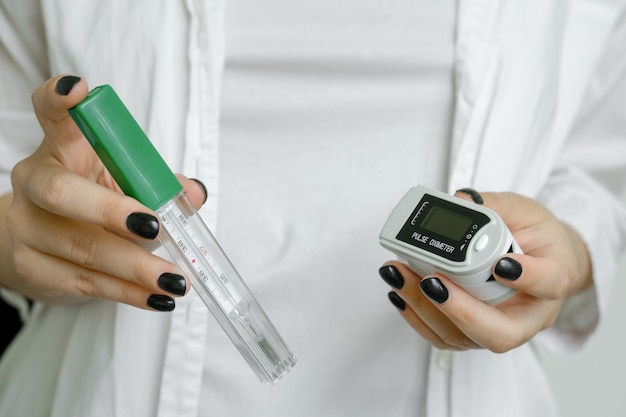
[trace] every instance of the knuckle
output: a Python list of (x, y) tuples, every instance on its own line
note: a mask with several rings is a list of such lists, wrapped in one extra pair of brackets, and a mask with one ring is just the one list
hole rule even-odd
[(97, 202), (96, 209), (96, 214), (97, 218), (101, 219), (103, 227), (108, 229), (116, 226), (118, 222), (117, 221), (117, 214), (121, 208), (120, 199), (121, 195), (113, 194), (108, 194), (102, 198)]
[(562, 272), (555, 280), (553, 296), (554, 299), (561, 299), (566, 297), (568, 293), (569, 288), (569, 276), (567, 272)]
[(8, 236), (12, 239), (16, 238), (15, 237), (22, 229), (20, 226), (20, 219), (23, 213), (23, 210), (19, 210), (15, 208), (13, 204), (8, 208), (5, 218), (6, 225)]
[(27, 160), (23, 160), (15, 164), (11, 172), (11, 181), (14, 189), (17, 188), (18, 184), (22, 184), (28, 176)]
[(37, 262), (35, 258), (38, 255), (32, 250), (25, 246), (21, 246), (13, 250), (12, 258), (13, 266), (15, 272), (19, 278), (33, 293), (28, 296), (39, 299), (53, 298), (65, 294), (61, 288), (54, 287), (51, 283), (56, 282), (56, 280), (49, 280), (43, 279), (41, 274), (36, 269)]
[(73, 292), (79, 295), (90, 298), (94, 298), (98, 295), (97, 274), (94, 270), (82, 269), (76, 274), (73, 286)]
[(74, 262), (89, 267), (93, 266), (96, 261), (98, 253), (99, 243), (95, 236), (88, 234), (79, 234), (73, 239), (70, 251), (70, 259)]
[[(154, 264), (151, 254), (146, 256), (140, 256), (136, 257), (133, 263), (132, 268), (132, 275), (131, 279), (136, 283), (140, 284), (146, 287), (153, 287), (155, 286), (152, 281), (152, 276), (147, 272), (150, 271), (149, 265)], [(146, 259), (150, 257), (150, 260)]]
[(522, 344), (522, 337), (516, 332), (512, 331), (507, 334), (503, 335), (492, 343), (485, 347), (494, 353), (500, 354), (505, 353), (517, 347)]
[(463, 349), (469, 346), (469, 342), (466, 336), (458, 332), (450, 332), (440, 336), (444, 344), (450, 347), (459, 348)]
[(446, 344), (443, 340), (439, 339), (435, 339), (430, 341), (432, 345), (436, 348), (440, 350), (450, 350), (450, 346)]
[(40, 192), (39, 199), (44, 207), (45, 207), (52, 212), (58, 212), (63, 206), (67, 196), (70, 191), (70, 185), (66, 174), (64, 172), (60, 173), (54, 173), (47, 177)]
[(18, 246), (13, 249), (12, 255), (13, 267), (18, 276), (24, 278), (29, 276), (32, 268), (33, 262), (31, 251), (24, 247)]
[(544, 298), (551, 301), (565, 298), (568, 294), (569, 288), (569, 277), (568, 272), (564, 271), (559, 273), (543, 277), (547, 280), (542, 283), (538, 282), (533, 288), (533, 293), (542, 294)]
[(489, 350), (494, 353), (498, 354), (502, 354), (507, 352), (511, 350), (513, 348), (508, 347), (508, 345), (500, 343), (498, 344), (497, 344), (492, 347), (488, 347)]

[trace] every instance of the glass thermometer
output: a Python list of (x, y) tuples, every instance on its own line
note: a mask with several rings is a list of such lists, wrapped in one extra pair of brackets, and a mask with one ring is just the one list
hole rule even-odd
[(275, 383), (295, 365), (296, 358), (285, 343), (184, 193), (183, 188), (110, 85), (103, 85), (93, 89), (84, 100), (68, 111), (124, 193), (136, 199), (157, 213), (162, 226), (158, 239), (191, 281), (193, 287), (248, 363), (263, 383)]

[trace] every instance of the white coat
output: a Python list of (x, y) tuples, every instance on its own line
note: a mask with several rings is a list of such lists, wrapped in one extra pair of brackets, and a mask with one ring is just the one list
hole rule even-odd
[[(567, 302), (555, 326), (539, 335), (551, 346), (564, 350), (576, 348), (592, 333), (606, 305), (626, 235), (626, 214), (621, 204), (626, 170), (626, 118), (619, 114), (626, 106), (624, 1), (599, 0), (577, 1), (478, 0), (459, 3), (455, 67), (456, 101), (449, 191), (470, 185), (480, 190), (511, 190), (536, 198), (576, 229), (588, 244), (593, 264), (595, 287)], [(217, 198), (217, 165), (219, 90), (223, 65), (223, 1), (217, 0), (126, 2), (115, 0), (93, 2), (0, 0), (0, 190), (10, 191), (10, 167), (34, 150), (42, 137), (31, 110), (30, 91), (54, 73), (72, 73), (84, 76), (94, 85), (111, 82), (174, 168), (205, 181), (210, 194), (202, 217), (213, 224)], [(193, 292), (178, 302), (176, 311), (166, 316), (97, 300), (76, 306), (35, 305), (20, 336), (0, 361), (0, 416), (161, 416), (196, 417), (206, 342), (222, 333), (209, 334), (209, 313)], [(428, 417), (551, 416), (557, 413), (531, 342), (503, 355), (478, 350), (453, 353), (432, 350), (426, 393), (412, 393), (406, 398), (393, 398), (390, 370), (373, 382), (383, 394), (387, 415), (410, 414), (411, 407), (392, 408), (399, 402), (420, 404)], [(253, 384), (245, 385), (228, 368), (214, 402), (243, 401), (260, 405), (266, 397), (283, 403), (284, 415), (382, 415), (375, 402), (361, 398), (348, 409), (333, 408), (333, 395), (341, 395), (341, 387), (327, 378), (322, 363), (308, 381), (289, 390), (289, 376), (276, 387), (281, 396)], [(298, 410), (298, 391), (321, 389), (318, 409)], [(240, 361), (236, 353), (230, 359), (226, 350), (216, 350), (216, 370), (227, 360)], [(185, 147), (175, 147), (158, 138), (183, 136)], [(276, 321), (285, 323), (291, 312), (276, 310)], [(132, 35), (142, 50), (124, 48)], [(20, 299), (4, 288), (3, 296), (19, 305)], [(150, 74), (145, 77), (117, 77), (125, 73)], [(359, 375), (346, 375), (359, 385)], [(183, 37), (188, 49), (177, 48)], [(343, 329), (328, 329), (332, 337)], [(173, 83), (186, 86), (172, 91)]]

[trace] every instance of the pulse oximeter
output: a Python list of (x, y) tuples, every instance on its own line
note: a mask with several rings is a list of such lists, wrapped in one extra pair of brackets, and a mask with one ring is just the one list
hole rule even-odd
[(422, 186), (417, 186), (410, 189), (394, 208), (383, 227), (379, 237), (381, 245), (398, 256), (399, 260), (406, 262), (414, 272), (422, 277), (437, 273), (445, 275), (477, 298), (489, 304), (497, 304), (511, 297), (516, 291), (496, 281), (491, 273), (494, 263), (505, 253), (523, 253), (502, 220), (493, 210), (438, 191), (429, 189)]

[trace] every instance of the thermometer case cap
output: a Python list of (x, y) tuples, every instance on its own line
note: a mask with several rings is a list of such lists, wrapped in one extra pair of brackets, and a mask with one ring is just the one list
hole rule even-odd
[(83, 101), (68, 111), (103, 163), (124, 193), (134, 198), (146, 206), (155, 211), (181, 191), (182, 186), (114, 90), (107, 84), (92, 89)]

